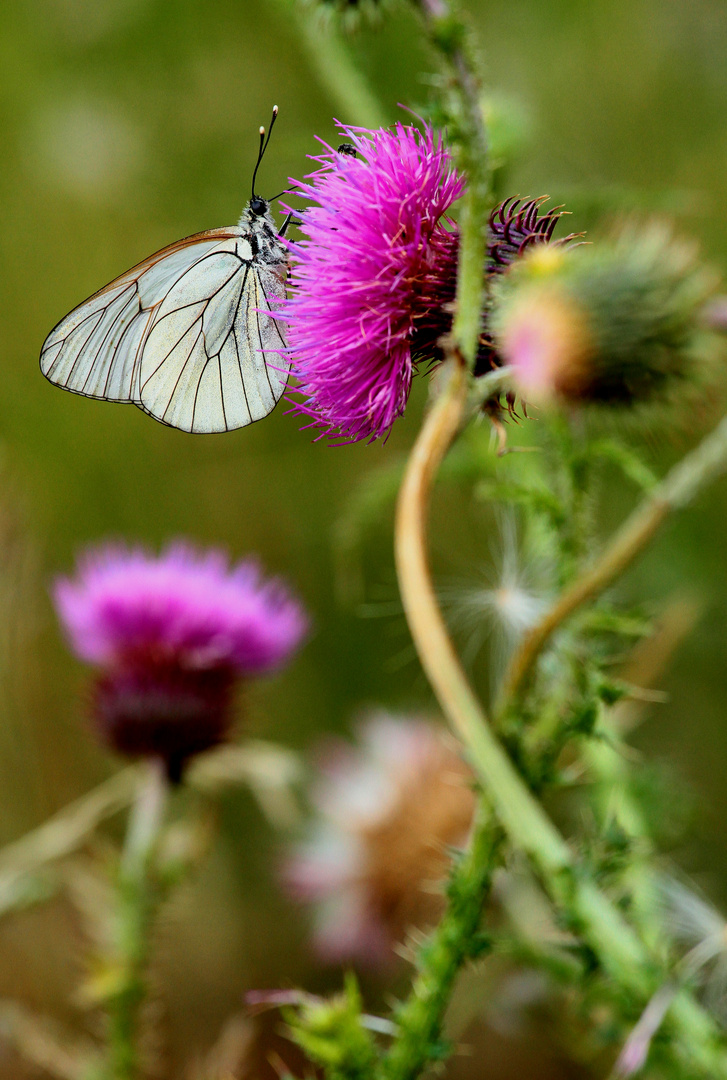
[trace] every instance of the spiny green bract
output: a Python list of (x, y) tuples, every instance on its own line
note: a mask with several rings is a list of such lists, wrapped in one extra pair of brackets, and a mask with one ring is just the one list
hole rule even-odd
[(362, 1025), (362, 1005), (360, 993), (354, 975), (347, 975), (343, 992), (325, 1001), (317, 999), (304, 1000), (296, 1009), (288, 1009), (284, 1014), (290, 1029), (290, 1036), (300, 1047), (313, 1063), (323, 1067), (329, 1080), (356, 1080), (369, 1076), (376, 1056), (375, 1045), (371, 1033)]

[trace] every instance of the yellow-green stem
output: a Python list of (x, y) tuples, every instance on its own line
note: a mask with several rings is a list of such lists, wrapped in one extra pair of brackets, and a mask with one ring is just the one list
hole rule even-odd
[(452, 335), (469, 367), (473, 369), (477, 355), (480, 333), (486, 247), (484, 226), (489, 208), (488, 185), (477, 185), (470, 183), (464, 197), (460, 218), (460, 244), (458, 260), (458, 279), (455, 315), (453, 320)]
[(460, 234), (455, 311), (452, 330), (452, 349), (460, 353), (470, 369), (474, 366), (479, 346), (485, 278), (484, 274), (488, 217), (491, 195), (491, 167), (488, 136), (481, 103), (481, 87), (471, 34), (456, 5), (449, 0), (414, 0), (420, 11), (431, 43), (438, 52), (451, 84), (451, 137), (457, 156), (457, 163), (466, 176), (467, 184), (460, 215)]
[(453, 357), (440, 372), (440, 395), (428, 415), (410, 456), (398, 499), (396, 522), (395, 554), (403, 605), (421, 662), (448, 719), (468, 750), (508, 834), (531, 855), (547, 874), (558, 875), (570, 867), (572, 861), (570, 849), (519, 776), (502, 746), (492, 732), (482, 706), (473, 693), (457, 657), (437, 603), (429, 570), (426, 540), (430, 494), (438, 467), (460, 426), (467, 400), (467, 372), (461, 361)]

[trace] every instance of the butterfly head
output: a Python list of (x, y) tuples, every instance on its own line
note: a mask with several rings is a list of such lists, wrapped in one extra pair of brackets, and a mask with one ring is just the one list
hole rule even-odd
[(252, 217), (264, 217), (270, 212), (270, 202), (261, 197), (254, 194), (249, 203), (249, 210)]

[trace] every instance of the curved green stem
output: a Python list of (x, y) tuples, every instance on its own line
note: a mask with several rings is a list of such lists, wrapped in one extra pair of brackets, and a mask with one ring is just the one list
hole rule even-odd
[(461, 361), (452, 358), (441, 370), (442, 391), (426, 419), (412, 452), (399, 494), (396, 519), (395, 555), (403, 605), (422, 665), (452, 726), (469, 750), (478, 771), (506, 829), (550, 871), (556, 873), (570, 864), (570, 853), (567, 845), (520, 779), (503, 748), (490, 729), (483, 709), (471, 689), (454, 650), (436, 599), (429, 570), (426, 537), (429, 501), (436, 470), (459, 428), (467, 402), (467, 373)]

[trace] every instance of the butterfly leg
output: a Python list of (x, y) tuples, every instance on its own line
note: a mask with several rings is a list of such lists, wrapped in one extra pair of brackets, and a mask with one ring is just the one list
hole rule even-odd
[(279, 236), (284, 236), (286, 232), (288, 227), (291, 223), (296, 225), (300, 225), (301, 221), (293, 218), (293, 212), (289, 212), (284, 221), (279, 231)]

